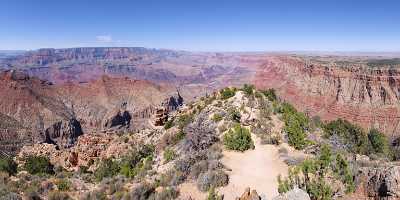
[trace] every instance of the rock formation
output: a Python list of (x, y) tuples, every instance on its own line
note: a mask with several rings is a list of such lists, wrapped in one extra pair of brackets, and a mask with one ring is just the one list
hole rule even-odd
[(356, 123), (366, 128), (374, 127), (380, 129), (390, 136), (394, 136), (399, 131), (400, 109), (398, 105), (400, 98), (400, 74), (398, 70), (394, 68), (386, 67), (373, 68), (362, 62), (367, 61), (348, 61), (348, 64), (339, 65), (338, 62), (345, 58), (340, 57), (336, 58), (331, 58), (330, 62), (314, 61), (317, 59), (289, 56), (271, 56), (259, 69), (255, 81), (256, 85), (261, 88), (276, 88), (280, 96), (284, 99), (294, 104), (302, 110), (312, 115), (318, 115), (326, 120), (330, 120), (340, 117)]
[(236, 200), (261, 200), (261, 197), (257, 194), (256, 190), (251, 190), (250, 192), (250, 188), (246, 188), (244, 193), (240, 196), (242, 197), (237, 197)]
[(360, 183), (357, 189), (357, 193), (361, 194), (369, 199), (380, 199), (395, 200), (400, 199), (400, 166), (383, 166), (385, 167), (369, 168), (371, 167), (360, 168), (357, 178)]
[(45, 130), (45, 143), (58, 145), (57, 146), (60, 148), (67, 148), (72, 146), (77, 140), (77, 138), (83, 134), (82, 129), (80, 122), (75, 119), (71, 119), (67, 121), (61, 121), (57, 122)]

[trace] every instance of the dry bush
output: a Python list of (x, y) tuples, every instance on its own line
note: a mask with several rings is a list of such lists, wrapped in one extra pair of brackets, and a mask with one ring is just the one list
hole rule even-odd
[(227, 174), (221, 170), (216, 170), (212, 171), (208, 171), (200, 174), (197, 180), (197, 186), (199, 190), (205, 192), (209, 190), (210, 188), (214, 187), (221, 187), (227, 185), (229, 181), (229, 178)]
[(54, 190), (55, 191), (50, 191), (48, 195), (48, 200), (67, 200), (71, 199), (70, 197), (67, 193)]

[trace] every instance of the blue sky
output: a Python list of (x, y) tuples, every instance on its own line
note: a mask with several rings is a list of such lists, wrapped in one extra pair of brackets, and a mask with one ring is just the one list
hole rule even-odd
[(145, 0), (141, 1), (129, 0), (111, 0), (107, 1), (91, 0), (1, 0), (0, 4), (0, 49), (5, 50), (49, 48), (60, 48), (84, 46), (136, 46), (201, 51), (279, 51), (294, 50), (317, 51), (400, 51), (400, 1), (380, 0), (371, 1), (365, 0), (267, 0), (262, 1), (248, 0), (179, 0)]

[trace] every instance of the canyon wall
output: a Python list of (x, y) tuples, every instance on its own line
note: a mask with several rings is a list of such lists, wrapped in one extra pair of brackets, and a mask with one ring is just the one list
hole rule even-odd
[(280, 96), (284, 99), (294, 104), (300, 109), (312, 115), (317, 115), (321, 117), (325, 120), (332, 120), (338, 118), (343, 118), (356, 123), (366, 128), (378, 128), (388, 135), (393, 137), (398, 136), (400, 117), (400, 73), (398, 69), (394, 68), (369, 68), (362, 64), (352, 64), (345, 66), (337, 66), (334, 64), (323, 64), (311, 61), (307, 59), (293, 56), (270, 56), (264, 64), (259, 67), (254, 84), (261, 88), (276, 88)]

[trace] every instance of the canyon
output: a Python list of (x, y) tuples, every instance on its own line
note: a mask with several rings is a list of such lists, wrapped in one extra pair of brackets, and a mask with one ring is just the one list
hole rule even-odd
[[(228, 86), (241, 86), (246, 83), (253, 84), (259, 89), (274, 88), (282, 99), (293, 104), (299, 109), (311, 116), (318, 116), (323, 120), (332, 120), (338, 118), (343, 118), (367, 128), (376, 128), (384, 132), (394, 140), (399, 136), (400, 110), (399, 104), (400, 96), (400, 79), (399, 64), (393, 55), (320, 55), (293, 53), (209, 53), (151, 49), (135, 47), (131, 48), (89, 48), (51, 49), (42, 49), (0, 57), (0, 92), (1, 96), (0, 105), (2, 152), (15, 152), (24, 144), (42, 141), (59, 144), (60, 148), (71, 146), (79, 135), (86, 133), (132, 131), (154, 126), (155, 117), (166, 117), (169, 111), (176, 109), (177, 99), (181, 98), (189, 102)], [(162, 125), (166, 118), (160, 118), (156, 125)]]

